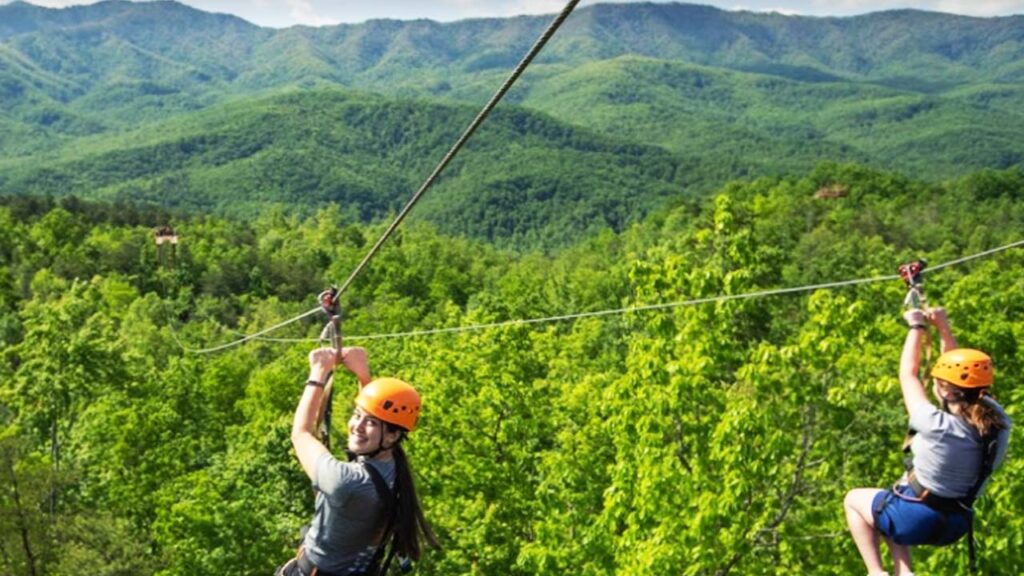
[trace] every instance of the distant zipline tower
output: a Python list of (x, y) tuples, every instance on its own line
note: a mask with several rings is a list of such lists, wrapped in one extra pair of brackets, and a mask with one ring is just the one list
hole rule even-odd
[(163, 266), (172, 270), (176, 267), (176, 249), (178, 242), (178, 237), (175, 231), (171, 226), (166, 225), (160, 227), (155, 230), (155, 241), (157, 248), (158, 263)]

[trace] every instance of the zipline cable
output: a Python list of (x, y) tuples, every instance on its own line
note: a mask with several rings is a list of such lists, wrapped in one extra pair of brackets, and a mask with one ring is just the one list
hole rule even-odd
[[(848, 280), (786, 288), (765, 290), (733, 295), (723, 295), (666, 303), (636, 306), (539, 318), (511, 320), (455, 327), (425, 330), (366, 335), (346, 336), (349, 341), (386, 339), (458, 333), (505, 327), (564, 321), (629, 313), (669, 309), (695, 305), (772, 296), (893, 280), (901, 278), (898, 274)], [(929, 273), (1024, 245), (1024, 239), (1010, 244), (939, 264), (926, 269), (921, 273)], [(260, 338), (261, 341), (287, 343), (294, 343), (318, 341), (312, 338)]]
[(258, 339), (262, 336), (317, 313), (321, 313), (322, 309), (318, 307), (265, 329), (255, 333), (246, 335), (243, 337), (228, 343), (208, 348), (196, 349), (188, 348), (180, 341), (172, 328), (171, 333), (175, 340), (184, 351), (197, 354), (204, 354), (216, 352), (236, 346), (251, 340)]
[[(389, 226), (337, 291), (339, 297), (347, 290), (357, 276), (363, 271), (385, 242), (398, 227), (420, 199), (483, 122), (575, 8), (580, 0), (570, 0), (559, 14), (549, 25), (498, 90), (485, 105), (430, 175), (407, 203)], [(321, 311), (320, 306), (300, 315), (259, 332), (219, 346), (197, 349), (182, 348), (187, 352), (199, 354), (212, 353), (239, 345)]]
[(984, 257), (1016, 247), (1024, 246), (1024, 239), (999, 247), (984, 251), (947, 262), (925, 268), (921, 273), (928, 274), (944, 268), (960, 264), (972, 260)]
[(352, 282), (363, 270), (388, 238), (400, 224), (422, 196), (491, 112), (519, 77), (578, 4), (579, 0), (570, 0), (560, 14), (555, 18), (499, 89), (492, 97), (444, 157), (439, 164), (401, 211), (337, 292), (339, 296), (345, 292)]

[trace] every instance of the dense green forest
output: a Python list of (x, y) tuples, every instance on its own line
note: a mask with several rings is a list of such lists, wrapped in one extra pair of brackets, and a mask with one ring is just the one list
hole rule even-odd
[[(1024, 223), (1024, 171), (986, 171), (938, 184), (852, 165), (825, 164), (803, 176), (733, 182), (708, 198), (657, 211), (619, 233), (607, 229), (555, 253), (505, 251), (482, 241), (445, 235), (423, 222), (400, 230), (342, 299), (349, 343), (367, 346), (376, 374), (403, 376), (423, 390), (425, 414), (407, 449), (417, 470), (422, 499), (445, 547), (420, 562), (419, 574), (849, 574), (863, 571), (842, 516), (842, 495), (853, 486), (884, 486), (901, 472), (898, 446), (906, 424), (895, 374), (905, 328), (900, 318), (904, 285), (898, 280), (548, 323), (404, 338), (368, 338), (399, 332), (607, 310), (893, 275), (898, 264), (923, 256), (935, 265), (1021, 240)], [(13, 575), (224, 574), (264, 575), (290, 555), (311, 508), (310, 489), (289, 448), (290, 421), (305, 377), (305, 353), (316, 344), (256, 341), (209, 356), (184, 350), (226, 342), (311, 308), (318, 291), (351, 271), (382, 228), (352, 223), (342, 210), (328, 207), (304, 218), (278, 209), (244, 221), (77, 200), (12, 197), (0, 205), (0, 478), (0, 573)], [(1015, 248), (926, 274), (930, 303), (947, 306), (962, 344), (985, 348), (997, 362), (996, 395), (1018, 423), (1023, 419), (1024, 250)], [(1023, 573), (1024, 460), (1020, 442), (1011, 442), (1009, 457), (978, 509), (983, 574)], [(917, 551), (919, 573), (966, 573), (965, 545)], [(175, 251), (153, 242), (153, 226), (171, 223), (181, 236)], [(309, 338), (321, 328), (316, 318), (273, 334), (277, 337)], [(351, 398), (341, 388), (335, 413), (344, 413)]]

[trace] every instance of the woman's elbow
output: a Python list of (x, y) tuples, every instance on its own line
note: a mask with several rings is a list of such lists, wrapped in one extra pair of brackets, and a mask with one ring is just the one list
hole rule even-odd
[(918, 388), (923, 388), (923, 384), (918, 374), (918, 369), (902, 368), (899, 373), (899, 381), (902, 387), (910, 386)]
[(297, 448), (310, 434), (310, 432), (300, 425), (296, 424), (297, 425), (293, 425), (291, 433), (291, 442), (293, 446)]

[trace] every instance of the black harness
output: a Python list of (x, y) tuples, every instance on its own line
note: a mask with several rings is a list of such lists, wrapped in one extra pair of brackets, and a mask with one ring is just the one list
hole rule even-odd
[[(387, 521), (383, 537), (380, 544), (377, 548), (370, 567), (366, 572), (366, 576), (382, 576), (386, 574), (395, 554), (394, 547), (389, 545), (392, 538), (398, 510), (397, 476), (395, 489), (390, 488), (381, 474), (376, 468), (364, 460), (362, 464), (369, 475), (375, 487), (378, 497), (384, 506)], [(387, 548), (387, 556), (384, 555)]]

